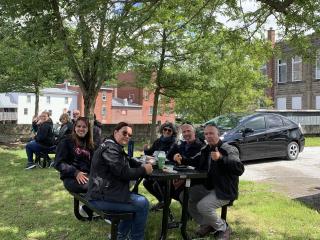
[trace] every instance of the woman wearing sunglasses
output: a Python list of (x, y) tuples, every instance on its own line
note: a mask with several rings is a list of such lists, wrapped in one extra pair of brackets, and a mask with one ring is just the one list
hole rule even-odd
[(164, 151), (167, 153), (173, 144), (175, 143), (176, 139), (177, 132), (175, 126), (170, 122), (164, 122), (166, 123), (162, 124), (159, 131), (161, 135), (160, 138), (156, 139), (155, 141), (149, 149), (147, 144), (144, 145), (144, 151), (145, 155), (149, 155), (151, 156), (153, 155), (155, 151)]
[[(160, 132), (161, 136), (153, 143), (152, 147), (148, 149), (146, 144), (144, 147), (144, 153), (147, 155), (153, 155), (155, 151), (163, 151), (166, 153), (170, 150), (171, 146), (176, 142), (176, 138), (177, 132), (175, 126), (170, 122), (166, 122), (160, 126)], [(150, 193), (157, 198), (158, 202), (158, 203), (152, 206), (150, 210), (152, 211), (156, 211), (162, 209), (164, 205), (164, 198), (162, 192), (164, 191), (162, 191), (164, 184), (163, 182), (151, 180), (152, 179), (145, 179), (143, 182), (144, 187), (148, 190), (149, 194)]]
[(87, 198), (96, 208), (107, 211), (127, 212), (131, 212), (135, 213), (132, 220), (123, 221), (119, 224), (118, 231), (118, 240), (123, 239), (140, 240), (144, 239), (144, 232), (148, 214), (149, 203), (147, 199), (143, 196), (130, 192), (129, 187), (130, 180), (136, 180), (146, 175), (152, 173), (152, 164), (146, 164), (142, 165), (133, 159), (129, 158), (124, 149), (124, 145), (126, 145), (132, 135), (132, 128), (128, 123), (120, 122), (115, 128), (112, 135), (103, 142), (95, 152), (92, 162), (89, 183), (89, 188), (87, 194)]
[(73, 128), (72, 134), (62, 139), (57, 146), (56, 154), (55, 159), (55, 167), (60, 173), (60, 177), (63, 182), (66, 189), (71, 192), (79, 193), (83, 193), (87, 192), (88, 186), (88, 180), (91, 163), (94, 147), (90, 132), (90, 124), (87, 118), (83, 117), (79, 117), (75, 122)]

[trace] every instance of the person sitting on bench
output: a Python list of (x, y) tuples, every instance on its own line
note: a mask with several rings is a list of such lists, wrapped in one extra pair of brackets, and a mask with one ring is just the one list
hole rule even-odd
[(62, 115), (61, 113), (59, 120), (61, 123), (59, 132), (57, 137), (55, 141), (55, 144), (58, 145), (61, 140), (71, 134), (72, 134), (73, 128), (73, 123), (71, 121), (70, 117), (67, 113), (63, 113)]
[(207, 235), (211, 232), (215, 232), (215, 239), (220, 240), (228, 240), (230, 237), (231, 229), (225, 221), (216, 214), (216, 209), (221, 207), (229, 203), (238, 197), (238, 192), (239, 176), (241, 176), (244, 171), (244, 166), (241, 162), (239, 156), (239, 152), (237, 148), (227, 143), (223, 143), (219, 138), (219, 130), (214, 124), (208, 124), (204, 130), (205, 140), (207, 141), (207, 145), (195, 156), (189, 159), (181, 159), (182, 164), (188, 164), (196, 167), (197, 170), (208, 171), (208, 177), (201, 182), (192, 182), (192, 187), (190, 188), (189, 203), (188, 209), (191, 216), (200, 226), (196, 233), (197, 237), (203, 237)]
[(91, 161), (93, 154), (94, 147), (90, 132), (90, 124), (87, 118), (83, 117), (79, 117), (75, 122), (73, 129), (72, 134), (62, 139), (57, 146), (54, 166), (60, 173), (60, 178), (63, 182), (66, 189), (71, 192), (78, 193), (86, 193), (88, 188), (88, 177), (90, 171)]
[[(159, 131), (161, 135), (158, 139), (157, 138), (149, 149), (147, 144), (144, 145), (144, 154), (147, 155), (152, 156), (157, 151), (163, 151), (167, 154), (171, 147), (176, 141), (177, 132), (176, 128), (174, 124), (170, 122), (165, 122), (165, 123), (161, 125)], [(157, 181), (150, 179), (145, 179), (143, 182), (144, 187), (148, 190), (147, 191), (157, 198), (158, 201), (159, 202), (152, 206), (150, 210), (153, 211), (157, 211), (163, 208), (164, 204), (163, 191), (162, 189), (164, 188), (165, 184), (163, 181)]]
[(149, 203), (147, 199), (143, 196), (130, 192), (129, 187), (130, 180), (136, 180), (146, 175), (152, 173), (152, 164), (146, 164), (142, 165), (133, 159), (128, 157), (124, 150), (124, 145), (128, 144), (129, 139), (132, 135), (132, 128), (128, 123), (120, 122), (115, 128), (111, 137), (107, 138), (94, 153), (89, 180), (89, 187), (86, 198), (94, 207), (103, 211), (130, 212), (134, 213), (133, 219), (129, 220), (121, 221), (118, 228), (118, 239), (123, 239), (140, 240), (144, 239), (144, 234), (148, 213)]
[(26, 152), (28, 160), (27, 165), (25, 169), (28, 170), (35, 168), (36, 166), (33, 160), (33, 154), (39, 153), (45, 151), (50, 147), (54, 145), (53, 123), (49, 116), (49, 112), (43, 111), (40, 115), (36, 125), (37, 130), (35, 138), (26, 145)]

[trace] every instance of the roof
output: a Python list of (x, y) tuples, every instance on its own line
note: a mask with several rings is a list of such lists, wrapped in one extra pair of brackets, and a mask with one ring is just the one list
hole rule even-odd
[(6, 93), (0, 93), (0, 108), (18, 108), (17, 102), (16, 104), (14, 101), (14, 100), (10, 94)]
[(70, 90), (67, 90), (63, 88), (45, 88), (41, 90), (41, 93), (44, 94), (63, 94), (61, 95), (70, 94), (78, 94), (78, 92)]
[(135, 108), (142, 108), (142, 106), (135, 103), (130, 103), (127, 99), (115, 98), (116, 97), (112, 98), (112, 107), (118, 107)]

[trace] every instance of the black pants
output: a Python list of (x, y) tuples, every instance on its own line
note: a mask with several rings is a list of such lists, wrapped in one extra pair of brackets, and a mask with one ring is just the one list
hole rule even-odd
[[(158, 201), (160, 202), (164, 201), (165, 182), (163, 181), (158, 181), (146, 179), (143, 182), (144, 187), (148, 190), (149, 194), (150, 193), (157, 198)], [(171, 186), (170, 197), (178, 201), (180, 201), (179, 196), (180, 194), (183, 190), (183, 186), (182, 186), (177, 189), (174, 188), (173, 184), (171, 184)]]
[(88, 189), (88, 182), (85, 184), (79, 184), (76, 179), (77, 178), (67, 178), (63, 179), (64, 186), (68, 191), (76, 193), (86, 193)]

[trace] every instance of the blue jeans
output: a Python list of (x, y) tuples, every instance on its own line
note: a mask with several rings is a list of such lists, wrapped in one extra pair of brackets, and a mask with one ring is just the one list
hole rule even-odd
[(143, 196), (137, 194), (131, 193), (129, 202), (125, 203), (109, 202), (101, 200), (91, 200), (90, 203), (99, 209), (107, 211), (124, 212), (131, 212), (135, 213), (132, 220), (124, 220), (120, 222), (118, 229), (118, 240), (123, 240), (127, 239), (134, 240), (143, 240), (144, 238), (145, 225), (146, 225), (149, 208), (149, 203), (147, 199)]
[(41, 145), (34, 140), (33, 140), (28, 143), (27, 142), (26, 148), (26, 152), (28, 160), (28, 163), (33, 163), (33, 153), (36, 153), (41, 152), (47, 150), (47, 147), (45, 147)]

